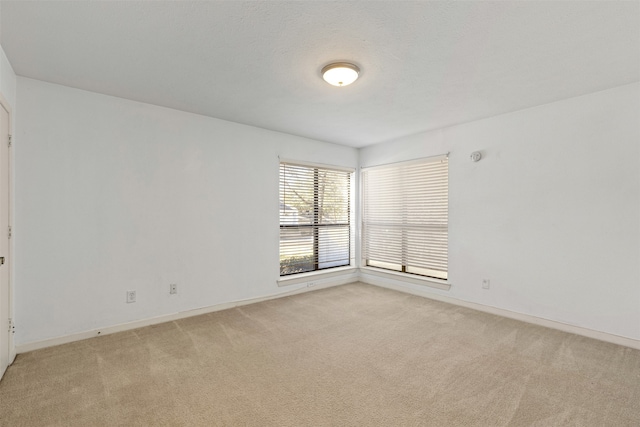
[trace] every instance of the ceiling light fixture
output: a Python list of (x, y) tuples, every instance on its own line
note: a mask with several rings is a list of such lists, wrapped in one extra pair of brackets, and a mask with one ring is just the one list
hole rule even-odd
[(321, 72), (323, 79), (329, 84), (340, 87), (348, 85), (354, 82), (358, 77), (360, 70), (356, 65), (344, 62), (338, 62), (326, 65)]

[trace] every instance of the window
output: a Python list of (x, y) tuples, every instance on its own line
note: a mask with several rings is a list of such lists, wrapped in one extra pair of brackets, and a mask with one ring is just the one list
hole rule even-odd
[(364, 265), (441, 279), (447, 279), (448, 261), (448, 159), (446, 155), (432, 158), (365, 169), (362, 173), (362, 253)]
[(293, 274), (349, 265), (351, 256), (351, 232), (350, 217), (351, 171), (287, 163), (280, 163), (280, 275), (284, 276)]

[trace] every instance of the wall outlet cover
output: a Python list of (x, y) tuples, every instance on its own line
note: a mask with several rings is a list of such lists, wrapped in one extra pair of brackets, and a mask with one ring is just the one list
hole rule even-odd
[(134, 290), (132, 291), (127, 291), (126, 296), (126, 302), (128, 303), (132, 303), (136, 302), (136, 291)]

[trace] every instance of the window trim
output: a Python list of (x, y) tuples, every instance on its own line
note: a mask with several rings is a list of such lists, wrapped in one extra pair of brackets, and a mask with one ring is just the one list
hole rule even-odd
[(353, 173), (357, 170), (355, 169), (357, 168), (344, 166), (327, 164), (321, 163), (309, 162), (278, 157), (278, 169), (281, 164), (286, 164), (296, 166), (330, 169), (332, 170)]
[(279, 287), (304, 283), (307, 283), (309, 287), (314, 286), (314, 282), (340, 276), (344, 276), (358, 272), (358, 268), (351, 264), (343, 266), (335, 267), (325, 269), (299, 273), (283, 276), (279, 276), (279, 278), (276, 282)]
[(420, 164), (428, 161), (433, 162), (444, 160), (449, 158), (450, 154), (448, 151), (447, 153), (439, 155), (417, 158), (413, 159), (381, 164), (363, 167), (360, 168), (360, 172), (362, 172), (379, 169), (389, 168), (396, 167), (402, 165), (407, 166), (411, 166), (416, 164)]
[(364, 265), (360, 267), (360, 273), (363, 275), (370, 275), (385, 279), (389, 279), (398, 280), (407, 283), (430, 287), (448, 291), (451, 287), (450, 279), (441, 279), (409, 273), (405, 273), (397, 271)]

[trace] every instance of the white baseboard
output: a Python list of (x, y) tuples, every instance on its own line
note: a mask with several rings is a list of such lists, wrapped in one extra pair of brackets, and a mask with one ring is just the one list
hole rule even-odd
[(620, 336), (564, 323), (517, 312), (458, 299), (433, 293), (426, 290), (424, 291), (412, 289), (368, 274), (361, 274), (359, 280), (364, 283), (394, 290), (435, 300), (484, 312), (537, 325), (607, 342), (640, 350), (640, 340)]
[(173, 313), (156, 317), (81, 332), (49, 339), (16, 345), (16, 353), (18, 354), (95, 337), (125, 331), (199, 315), (302, 293), (351, 283), (356, 281), (448, 303), (492, 314), (595, 339), (640, 350), (640, 340), (633, 339), (550, 320), (486, 305), (466, 301), (410, 288), (370, 275), (351, 273), (343, 276), (329, 278), (317, 281), (314, 287), (301, 287), (285, 292), (243, 300), (224, 303), (182, 312)]
[(317, 284), (312, 287), (301, 287), (284, 292), (243, 300), (228, 302), (206, 307), (139, 320), (76, 333), (68, 335), (16, 345), (16, 353), (19, 354), (45, 348), (110, 334), (125, 331), (199, 315), (228, 309), (236, 307), (260, 302), (284, 297), (345, 284), (354, 282), (358, 280), (358, 275), (357, 270), (343, 276), (313, 281)]

